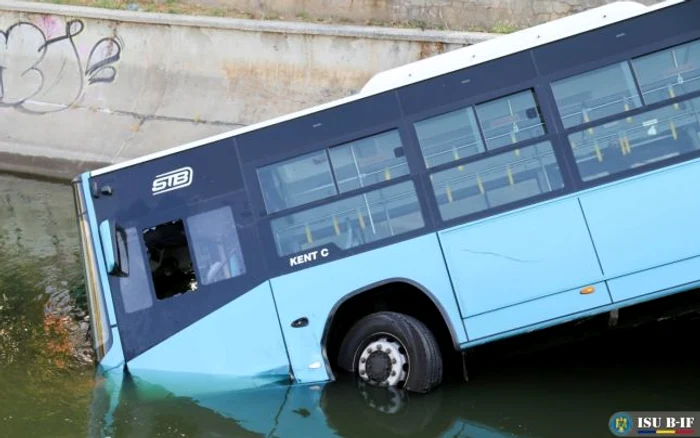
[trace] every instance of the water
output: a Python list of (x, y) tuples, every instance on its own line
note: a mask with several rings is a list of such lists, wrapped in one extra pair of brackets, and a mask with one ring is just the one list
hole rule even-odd
[(608, 437), (607, 421), (612, 413), (623, 410), (698, 410), (700, 406), (700, 359), (692, 356), (700, 323), (692, 319), (615, 332), (537, 353), (510, 355), (512, 345), (523, 347), (529, 340), (477, 350), (473, 358), (469, 384), (453, 379), (429, 395), (425, 396), (367, 388), (347, 379), (325, 385), (278, 386), (247, 391), (190, 398), (172, 396), (166, 388), (151, 386), (144, 382), (96, 377), (92, 368), (74, 366), (63, 355), (54, 335), (44, 330), (43, 303), (46, 288), (70, 288), (79, 281), (80, 269), (76, 256), (78, 241), (69, 186), (0, 176), (0, 437), (66, 437), (89, 436), (132, 437), (248, 437), (256, 436), (293, 437), (485, 437)]

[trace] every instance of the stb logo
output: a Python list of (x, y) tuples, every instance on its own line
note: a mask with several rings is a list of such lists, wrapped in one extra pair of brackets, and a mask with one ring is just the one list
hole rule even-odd
[(174, 190), (186, 187), (192, 183), (193, 175), (193, 171), (191, 167), (184, 167), (159, 175), (157, 175), (152, 184), (152, 192), (154, 196)]
[(631, 416), (626, 413), (617, 413), (611, 417), (609, 424), (610, 429), (613, 434), (619, 436), (624, 436), (628, 434), (632, 428), (632, 420)]

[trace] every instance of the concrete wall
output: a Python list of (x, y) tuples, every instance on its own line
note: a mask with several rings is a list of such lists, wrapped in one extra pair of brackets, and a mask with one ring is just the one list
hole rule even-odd
[(140, 156), (355, 93), (374, 73), (491, 37), (481, 34), (358, 27), (162, 15), (27, 3), (0, 3), (0, 169), (65, 178), (83, 169)]
[[(75, 262), (74, 256), (79, 250), (78, 228), (76, 222), (71, 189), (69, 185), (49, 183), (41, 181), (22, 179), (0, 174), (0, 252), (11, 250), (15, 253), (25, 256), (50, 258), (54, 257), (65, 258), (61, 263), (70, 264)], [(0, 261), (0, 269), (12, 271), (13, 266), (3, 266)], [(4, 286), (0, 285), (0, 291)]]
[[(616, 0), (295, 0), (184, 0), (185, 3), (202, 4), (221, 9), (234, 9), (256, 16), (295, 18), (308, 20), (332, 18), (336, 21), (402, 23), (457, 30), (469, 30), (503, 31), (527, 27), (549, 21), (609, 3)], [(649, 5), (659, 0), (635, 0), (641, 3)]]

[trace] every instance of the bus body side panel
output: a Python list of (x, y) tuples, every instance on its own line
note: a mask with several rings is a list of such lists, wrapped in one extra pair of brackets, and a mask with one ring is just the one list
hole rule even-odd
[[(452, 279), (470, 340), (492, 335), (611, 303), (604, 284), (601, 270), (577, 199), (569, 198), (529, 208), (485, 221), (457, 227), (439, 233)], [(579, 289), (594, 285), (594, 293), (580, 294)]]
[(700, 161), (694, 161), (641, 176), (581, 195), (581, 201), (614, 302), (618, 302), (661, 290), (675, 287), (698, 280), (698, 260), (693, 258), (700, 256), (700, 229), (697, 224), (700, 213), (700, 196), (697, 191), (700, 186)]
[(579, 288), (569, 290), (519, 304), (502, 308), (497, 310), (466, 318), (465, 323), (470, 339), (475, 340), (508, 332), (523, 327), (530, 327), (539, 323), (579, 314), (583, 312), (610, 304), (610, 297), (605, 282), (592, 284), (594, 293), (582, 295)]
[(111, 329), (112, 341), (113, 339), (112, 347), (100, 361), (98, 366), (101, 371), (105, 373), (110, 372), (115, 373), (122, 373), (124, 369), (125, 361), (123, 353), (123, 348), (120, 335), (117, 327), (113, 327)]
[[(428, 292), (447, 318), (446, 323), (453, 333), (455, 344), (461, 344), (467, 340), (437, 237), (431, 234), (288, 274), (271, 280), (273, 290), (295, 378), (299, 382), (320, 382), (330, 378), (329, 372), (324, 365), (323, 347), (321, 343), (326, 323), (334, 306), (345, 297), (370, 285), (388, 281), (404, 281), (415, 284)], [(304, 316), (310, 321), (306, 327), (292, 328), (292, 322)]]
[[(254, 386), (261, 384), (289, 379), (289, 367), (284, 342), (282, 338), (269, 282), (264, 283), (206, 316), (126, 363), (128, 368), (133, 375), (155, 383), (162, 379), (164, 384), (181, 377), (176, 374), (201, 375), (217, 385), (233, 385), (230, 389)], [(217, 375), (224, 380), (216, 380)]]

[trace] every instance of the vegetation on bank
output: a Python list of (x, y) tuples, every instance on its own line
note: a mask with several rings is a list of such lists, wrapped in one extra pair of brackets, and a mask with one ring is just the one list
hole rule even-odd
[(329, 24), (375, 26), (384, 27), (460, 31), (484, 32), (503, 34), (514, 32), (519, 29), (507, 23), (497, 23), (489, 28), (461, 27), (448, 28), (444, 25), (435, 25), (421, 20), (395, 21), (368, 20), (360, 22), (341, 17), (314, 17), (304, 11), (292, 16), (286, 16), (276, 13), (251, 12), (223, 5), (216, 7), (200, 4), (188, 4), (179, 2), (175, 0), (139, 0), (135, 1), (127, 0), (33, 0), (38, 2), (93, 7), (107, 9), (125, 10), (175, 14), (251, 19), (309, 22)]

